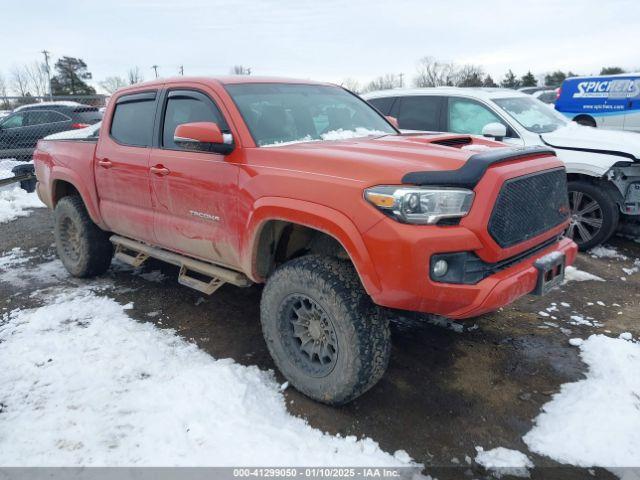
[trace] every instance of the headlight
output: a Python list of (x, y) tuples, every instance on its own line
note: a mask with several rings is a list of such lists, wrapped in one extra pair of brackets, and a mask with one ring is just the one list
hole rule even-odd
[(466, 189), (423, 187), (411, 187), (379, 186), (370, 188), (365, 190), (365, 199), (385, 213), (402, 222), (416, 224), (434, 224), (444, 218), (459, 218), (467, 215), (473, 202), (474, 192)]

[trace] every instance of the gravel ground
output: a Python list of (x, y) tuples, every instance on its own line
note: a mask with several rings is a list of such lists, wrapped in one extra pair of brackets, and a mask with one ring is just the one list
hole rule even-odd
[[(579, 350), (569, 345), (568, 338), (586, 338), (594, 332), (615, 336), (630, 331), (636, 338), (640, 333), (640, 273), (626, 274), (621, 268), (631, 268), (635, 258), (640, 258), (640, 244), (618, 237), (609, 243), (629, 259), (596, 258), (581, 253), (575, 266), (603, 278), (607, 281), (572, 282), (542, 298), (527, 296), (508, 308), (467, 322), (463, 331), (427, 323), (423, 317), (394, 317), (392, 323), (393, 348), (389, 369), (380, 383), (358, 400), (342, 408), (331, 408), (309, 400), (291, 388), (285, 391), (290, 412), (306, 419), (312, 426), (328, 432), (372, 437), (388, 452), (404, 448), (415, 460), (426, 464), (426, 472), (441, 478), (476, 478), (484, 472), (476, 466), (468, 467), (464, 457), (475, 457), (476, 445), (484, 448), (505, 447), (526, 452), (537, 467), (531, 471), (531, 478), (617, 478), (606, 470), (563, 467), (547, 458), (531, 454), (522, 440), (540, 409), (563, 384), (582, 378), (585, 367), (579, 357)], [(127, 313), (140, 321), (171, 328), (217, 358), (230, 357), (242, 364), (275, 369), (263, 341), (259, 321), (260, 286), (242, 289), (227, 285), (208, 298), (177, 283), (177, 268), (150, 260), (143, 270), (136, 272), (115, 264), (105, 277), (109, 279), (107, 294), (121, 303), (133, 302), (134, 308)], [(0, 254), (17, 246), (34, 257), (31, 261), (35, 267), (54, 258), (51, 216), (46, 209), (36, 209), (31, 215), (0, 226)], [(68, 278), (49, 277), (8, 283), (0, 281), (0, 307), (2, 311), (34, 306), (36, 301), (30, 295), (34, 290), (77, 282)], [(571, 317), (577, 315), (596, 323), (573, 325)]]

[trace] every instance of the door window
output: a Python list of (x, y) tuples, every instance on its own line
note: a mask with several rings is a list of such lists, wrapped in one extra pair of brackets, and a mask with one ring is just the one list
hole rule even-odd
[(116, 105), (111, 126), (111, 136), (119, 143), (124, 145), (145, 147), (150, 146), (152, 142), (154, 118), (155, 114), (155, 93), (146, 93), (144, 94), (135, 94), (128, 96), (120, 97)]
[(377, 98), (368, 100), (369, 103), (379, 110), (382, 114), (386, 115), (390, 115), (391, 109), (396, 98), (397, 97), (383, 97), (381, 98)]
[(13, 128), (22, 127), (25, 115), (24, 113), (19, 113), (9, 117), (3, 122), (0, 125), (4, 128)]
[(213, 122), (217, 124), (221, 131), (229, 131), (223, 116), (217, 107), (208, 97), (198, 92), (179, 92), (175, 91), (170, 93), (166, 106), (164, 118), (162, 146), (168, 149), (183, 149), (174, 143), (174, 134), (177, 126), (184, 123), (201, 122)]
[(450, 98), (449, 103), (449, 113), (448, 117), (449, 125), (449, 131), (455, 133), (459, 133), (475, 135), (481, 135), (483, 127), (490, 123), (504, 123), (499, 117), (486, 107), (473, 100), (461, 98)]
[(69, 118), (64, 115), (57, 112), (44, 110), (34, 110), (26, 112), (24, 123), (25, 126), (31, 126), (42, 125), (51, 123), (62, 122), (69, 120)]
[(400, 105), (398, 117), (399, 126), (401, 129), (429, 131), (437, 131), (442, 130), (440, 126), (441, 125), (440, 118), (443, 99), (437, 96), (408, 96), (400, 99)]

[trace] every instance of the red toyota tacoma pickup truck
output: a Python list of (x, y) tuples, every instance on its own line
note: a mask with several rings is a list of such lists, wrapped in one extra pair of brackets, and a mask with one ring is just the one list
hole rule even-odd
[(278, 79), (234, 77), (160, 80), (123, 89), (112, 95), (98, 136), (81, 139), (47, 139), (40, 141), (34, 156), (39, 197), (54, 211), (57, 252), (70, 274), (84, 278), (105, 272), (114, 256), (136, 267), (152, 256), (179, 266), (179, 282), (210, 294), (226, 282), (242, 287), (265, 282), (261, 302), (261, 322), (265, 340), (278, 368), (297, 389), (318, 401), (342, 405), (363, 393), (382, 377), (388, 362), (391, 343), (385, 307), (464, 319), (497, 309), (528, 293), (544, 293), (563, 279), (564, 268), (575, 260), (576, 245), (562, 235), (569, 222), (564, 167), (546, 148), (512, 148), (482, 139), (451, 135), (401, 135), (390, 120), (348, 90), (329, 84)]

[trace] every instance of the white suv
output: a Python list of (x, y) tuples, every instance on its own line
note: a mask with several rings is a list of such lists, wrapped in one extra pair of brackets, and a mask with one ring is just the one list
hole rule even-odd
[(568, 175), (569, 196), (572, 218), (568, 233), (584, 251), (607, 240), (620, 225), (627, 233), (638, 234), (640, 214), (640, 135), (632, 132), (608, 131), (579, 125), (566, 119), (552, 108), (529, 95), (508, 89), (440, 87), (442, 88), (398, 89), (368, 93), (362, 96), (384, 114), (396, 118), (401, 129), (405, 131), (449, 132), (490, 137), (508, 144), (521, 146), (544, 145), (554, 148), (558, 157), (565, 163)]

